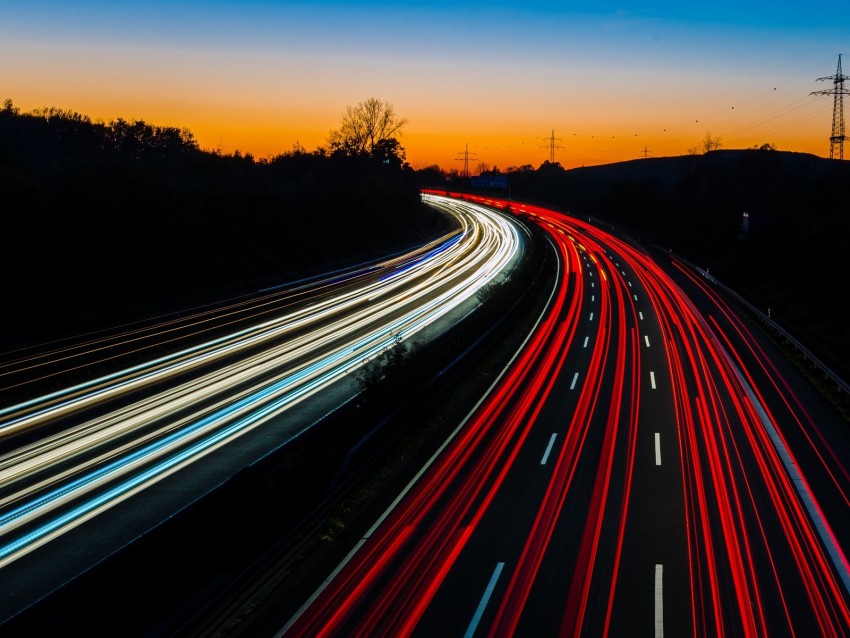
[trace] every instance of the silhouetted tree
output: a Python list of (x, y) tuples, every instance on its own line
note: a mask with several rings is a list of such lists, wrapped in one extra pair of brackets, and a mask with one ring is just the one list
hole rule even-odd
[(437, 164), (434, 164), (423, 168), (420, 168), (415, 171), (417, 182), (422, 186), (426, 186), (438, 187), (446, 184), (447, 178), (446, 172)]
[[(408, 120), (396, 116), (393, 106), (389, 103), (375, 98), (370, 98), (353, 107), (347, 107), (339, 128), (330, 132), (329, 140), (330, 150), (350, 156), (362, 156), (375, 157), (375, 153), (384, 153), (388, 150), (387, 141), (396, 137)], [(394, 148), (398, 151), (402, 147), (398, 145)]]
[(721, 149), (723, 145), (720, 137), (713, 136), (709, 130), (705, 135), (705, 136), (697, 146), (691, 147), (687, 150), (689, 155), (697, 155)]
[(558, 171), (563, 172), (564, 170), (562, 165), (558, 161), (552, 162), (545, 160), (540, 166), (538, 170), (541, 171)]
[(406, 153), (404, 149), (396, 138), (381, 139), (375, 144), (371, 153), (372, 158), (388, 165), (398, 168), (406, 167)]
[(707, 153), (711, 151), (718, 150), (722, 147), (722, 143), (721, 138), (712, 135), (710, 131), (705, 134), (705, 136), (701, 143), (703, 151)]

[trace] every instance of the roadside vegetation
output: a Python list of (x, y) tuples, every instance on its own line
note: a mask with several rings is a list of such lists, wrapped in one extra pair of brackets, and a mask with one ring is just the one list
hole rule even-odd
[(8, 99), (0, 110), (0, 187), (4, 232), (0, 263), (4, 274), (4, 306), (2, 350), (202, 304), (374, 258), (427, 241), (451, 228), (451, 221), (420, 202), (416, 179), (397, 136), (404, 123), (386, 102), (372, 99), (346, 110), (339, 129), (331, 133), (327, 146), (310, 151), (298, 146), (273, 157), (258, 159), (237, 150), (230, 154), (201, 149), (189, 130), (121, 119), (101, 123), (76, 112), (50, 108), (24, 113)]

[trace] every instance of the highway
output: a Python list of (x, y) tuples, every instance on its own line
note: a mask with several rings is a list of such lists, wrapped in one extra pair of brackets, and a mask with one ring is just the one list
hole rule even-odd
[(484, 205), (504, 209), (544, 228), (560, 263), (557, 281), (534, 329), (487, 394), (332, 573), (277, 633), (286, 636), (586, 636), (850, 635), (850, 578), (847, 555), (850, 544), (850, 440), (847, 425), (711, 288), (711, 284), (665, 251), (648, 251), (593, 224), (546, 209), (520, 203), (465, 196)]
[[(1, 369), (4, 381), (18, 396), (47, 379), (55, 381), (111, 366), (107, 372), (0, 408), (0, 573), (6, 592), (20, 597), (4, 596), (3, 619), (27, 604), (25, 590), (38, 597), (50, 589), (50, 560), (70, 553), (72, 530), (84, 525), (87, 537), (101, 540), (113, 533), (105, 515), (124, 502), (132, 502), (162, 481), (180, 475), (188, 483), (197, 483), (208, 469), (203, 461), (266, 428), (274, 433), (270, 446), (281, 446), (300, 432), (284, 427), (293, 408), (312, 404), (320, 413), (333, 408), (330, 389), (345, 383), (349, 393), (356, 392), (355, 374), (361, 366), (397, 344), (431, 328), (451, 311), (474, 301), (476, 291), (503, 272), (521, 249), (521, 228), (499, 213), (466, 203), (436, 197), (426, 199), (458, 220), (459, 230), (413, 252), (310, 283), (269, 292), (212, 313), (199, 313), (189, 318), (101, 336), (33, 356), (21, 356)], [(129, 532), (130, 538), (157, 524), (160, 517), (187, 505), (178, 498), (146, 517), (135, 510), (142, 526)], [(117, 366), (123, 357), (132, 357), (132, 366)], [(129, 540), (117, 538), (105, 554)], [(51, 559), (27, 563), (40, 552)]]

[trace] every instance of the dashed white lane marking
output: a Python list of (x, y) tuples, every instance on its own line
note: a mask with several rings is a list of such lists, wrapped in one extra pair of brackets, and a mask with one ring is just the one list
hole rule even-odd
[(592, 321), (594, 316), (594, 313), (592, 312), (591, 311), (589, 320)]
[(473, 617), (464, 635), (464, 638), (472, 638), (482, 617), (487, 604), (494, 590), (500, 575), (504, 567), (504, 561), (497, 564)]
[(651, 347), (650, 346), (649, 340), (647, 335), (645, 335), (645, 343), (647, 348)]
[(586, 348), (587, 348), (589, 340), (589, 336), (586, 336), (584, 342), (583, 347)]
[(578, 371), (574, 375), (570, 388), (570, 390), (576, 389), (575, 388), (579, 375)]
[(543, 456), (540, 462), (541, 465), (545, 465), (547, 461), (553, 447), (554, 443), (556, 439), (557, 433), (552, 433), (549, 441)]
[(650, 371), (650, 377), (651, 387), (652, 389), (656, 389), (656, 383), (655, 378), (654, 371)]
[(655, 605), (654, 628), (654, 634), (655, 638), (663, 638), (663, 564), (655, 564), (655, 588), (654, 601)]
[(661, 458), (660, 437), (660, 433), (656, 432), (654, 436), (655, 450), (655, 462), (656, 466), (661, 466)]
[(639, 317), (641, 320), (645, 320), (644, 319), (642, 312), (643, 311), (639, 311)]
[(637, 295), (635, 295), (637, 294), (633, 295), (635, 301), (639, 300), (638, 299)]

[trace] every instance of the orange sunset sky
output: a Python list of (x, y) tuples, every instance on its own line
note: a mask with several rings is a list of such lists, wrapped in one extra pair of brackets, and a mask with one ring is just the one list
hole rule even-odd
[(286, 151), (297, 142), (309, 149), (323, 144), (346, 107), (372, 96), (389, 101), (408, 122), (401, 139), (411, 165), (461, 168), (458, 157), (468, 143), (474, 169), (478, 161), (501, 168), (529, 163), (536, 166), (549, 157), (547, 136), (557, 136), (556, 160), (568, 168), (652, 156), (684, 154), (710, 131), (727, 148), (743, 148), (768, 142), (781, 149), (828, 155), (833, 99), (809, 94), (833, 86), (815, 80), (835, 73), (838, 54), (847, 44), (847, 29), (833, 28), (829, 3), (814, 12), (798, 4), (754, 3), (748, 9), (731, 2), (641, 5), (606, 3), (582, 10), (551, 2), (505, 3), (425, 3), (225, 1), (164, 3), (46, 2), (36, 0), (13, 7), (3, 5), (0, 23), (0, 99), (11, 98), (22, 111), (49, 105), (74, 110), (106, 121), (120, 117), (191, 129), (202, 148), (249, 152), (260, 158)]

